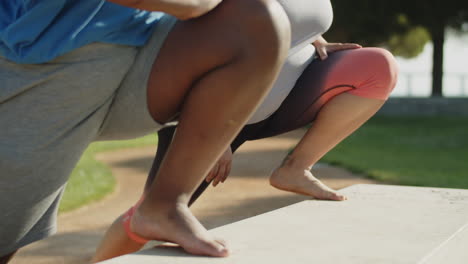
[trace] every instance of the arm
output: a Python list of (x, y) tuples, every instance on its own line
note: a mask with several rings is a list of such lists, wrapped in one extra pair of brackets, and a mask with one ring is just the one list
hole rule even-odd
[(176, 17), (182, 20), (185, 20), (201, 16), (215, 8), (222, 0), (107, 0), (110, 2), (133, 8), (151, 11), (161, 11), (167, 13)]

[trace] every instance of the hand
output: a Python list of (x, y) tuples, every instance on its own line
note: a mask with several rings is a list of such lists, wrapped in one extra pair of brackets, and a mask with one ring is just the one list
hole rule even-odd
[(215, 187), (221, 182), (223, 183), (227, 178), (231, 170), (232, 162), (232, 151), (230, 147), (228, 147), (228, 149), (224, 152), (220, 158), (208, 174), (205, 180), (205, 181), (209, 182), (213, 180), (213, 186)]
[(216, 7), (223, 0), (142, 0), (138, 1), (132, 0), (107, 0), (115, 3), (122, 5), (134, 8), (151, 11), (161, 11), (167, 13), (176, 17), (181, 20), (186, 20), (204, 15)]
[(328, 56), (328, 53), (344, 50), (351, 49), (355, 49), (362, 48), (362, 46), (358, 44), (352, 43), (328, 43), (323, 37), (319, 37), (319, 39), (318, 39), (312, 43), (315, 47), (318, 54), (321, 60), (325, 60)]

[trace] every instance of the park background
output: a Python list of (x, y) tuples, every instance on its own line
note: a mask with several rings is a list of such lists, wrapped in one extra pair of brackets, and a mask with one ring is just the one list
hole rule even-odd
[[(390, 1), (368, 0), (332, 0), (335, 16), (332, 28), (324, 37), (331, 42), (354, 42), (369, 46), (379, 46), (389, 49), (396, 55), (400, 68), (399, 81), (386, 107), (391, 107), (390, 111), (382, 111), (323, 158), (320, 164), (328, 164), (358, 175), (373, 182), (388, 184), (458, 188), (468, 189), (468, 1), (456, 0), (437, 1), (433, 0)], [(73, 172), (60, 207), (61, 215), (68, 215), (80, 210), (86, 213), (87, 207), (99, 202), (121, 190), (109, 166), (95, 159), (97, 155), (125, 155), (125, 150), (134, 153), (151, 148), (149, 159), (153, 156), (157, 140), (157, 135), (150, 135), (143, 138), (128, 141), (102, 142), (95, 143), (90, 146)], [(85, 263), (81, 255), (90, 253), (86, 250), (79, 252), (67, 251), (65, 242), (59, 239), (55, 252), (53, 239), (41, 246), (37, 246), (20, 254), (13, 263), (59, 263), (54, 259), (42, 259), (38, 256), (62, 255), (63, 263)], [(81, 250), (76, 239), (69, 248)], [(409, 111), (398, 111), (411, 104), (417, 105)], [(235, 184), (236, 180), (233, 176), (225, 184)], [(278, 207), (286, 205), (284, 201), (276, 199)], [(259, 144), (278, 144), (271, 141), (259, 141)], [(247, 206), (240, 201), (236, 206), (240, 208)], [(269, 157), (267, 151), (257, 154)], [(73, 261), (65, 255), (75, 256)], [(256, 163), (257, 159), (251, 159), (250, 163)], [(88, 234), (94, 232), (90, 226)], [(266, 175), (269, 171), (260, 172)], [(268, 184), (265, 177), (264, 185)], [(142, 171), (150, 169), (145, 167)]]
[[(389, 49), (396, 56), (400, 69), (399, 80), (386, 107), (391, 109), (380, 113), (326, 156), (323, 161), (341, 166), (361, 173), (366, 176), (388, 183), (443, 187), (468, 188), (468, 145), (466, 135), (468, 120), (468, 2), (460, 0), (432, 1), (413, 0), (409, 2), (400, 0), (392, 1), (358, 0), (353, 1), (333, 0), (334, 20), (332, 27), (324, 36), (331, 42), (354, 42), (369, 46), (379, 46)], [(75, 170), (62, 203), (61, 211), (71, 210), (89, 202), (100, 199), (114, 190), (115, 181), (107, 167), (93, 158), (96, 153), (131, 147), (139, 147), (157, 144), (157, 136), (151, 135), (145, 138), (129, 141), (96, 143), (90, 147)], [(418, 105), (406, 111), (398, 111), (414, 104)], [(444, 111), (451, 106), (456, 109), (455, 114), (451, 110)], [(398, 98), (405, 99), (412, 98), (418, 100), (398, 100)], [(434, 104), (443, 104), (434, 110)], [(360, 156), (360, 161), (352, 158)]]

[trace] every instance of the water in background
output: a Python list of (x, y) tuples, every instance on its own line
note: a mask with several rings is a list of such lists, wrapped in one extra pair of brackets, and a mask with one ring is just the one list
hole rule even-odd
[[(443, 90), (444, 96), (451, 97), (463, 96), (468, 98), (468, 35), (458, 35), (449, 32), (445, 43), (444, 52), (444, 75)], [(392, 94), (393, 97), (404, 97), (408, 96), (415, 97), (425, 97), (429, 96), (431, 92), (432, 56), (433, 44), (429, 43), (418, 57), (411, 59), (397, 58), (400, 68), (399, 80), (395, 89)]]

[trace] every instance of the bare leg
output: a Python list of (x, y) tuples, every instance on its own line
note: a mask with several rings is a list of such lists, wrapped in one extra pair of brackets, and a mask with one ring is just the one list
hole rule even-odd
[[(301, 113), (295, 122), (283, 121), (292, 114), (281, 110), (273, 117), (270, 126), (276, 127), (283, 130), (301, 126), (313, 120), (313, 124), (294, 150), (285, 160), (282, 165), (273, 172), (270, 181), (273, 186), (280, 189), (308, 195), (320, 199), (342, 200), (346, 198), (324, 185), (310, 173), (310, 169), (318, 160), (375, 114), (383, 104), (396, 83), (397, 67), (392, 55), (383, 49), (371, 48), (345, 51), (330, 54), (329, 58), (322, 62), (315, 62), (310, 65), (296, 85), (300, 86), (285, 100), (285, 105), (296, 102), (296, 105), (303, 105), (304, 109), (297, 109), (293, 111)], [(312, 89), (311, 96), (315, 98), (314, 103), (309, 105), (299, 103), (305, 95), (295, 92), (305, 88)], [(272, 128), (273, 133), (282, 132), (277, 129)]]
[(345, 138), (353, 132), (372, 116), (383, 104), (384, 100), (371, 99), (348, 94), (345, 93), (337, 96), (323, 107), (312, 126), (301, 140), (294, 150), (285, 160), (281, 166), (274, 171), (270, 179), (271, 185), (279, 189), (312, 196), (319, 199), (344, 200), (344, 196), (330, 189), (313, 176), (310, 170), (315, 163), (329, 151)]
[[(357, 128), (371, 116), (380, 108), (384, 101), (365, 98), (347, 94), (345, 93), (337, 96), (323, 107), (314, 124), (298, 145), (292, 154), (286, 158), (284, 164), (274, 172), (270, 180), (273, 186), (283, 190), (289, 191), (312, 196), (319, 199), (342, 200), (346, 198), (323, 184), (312, 175), (310, 171), (310, 164), (315, 164), (324, 154)], [(133, 252), (139, 250), (143, 245), (130, 240), (125, 233), (119, 218), (113, 224), (107, 233), (105, 239), (106, 243), (102, 243), (94, 260), (94, 262)], [(167, 146), (171, 137), (166, 135), (173, 133), (174, 128), (168, 128), (159, 140), (158, 144), (163, 144), (160, 146)], [(357, 109), (358, 111), (348, 115), (343, 115), (342, 111), (350, 112), (348, 109)], [(158, 155), (164, 155), (165, 147), (158, 147)], [(159, 163), (156, 158), (152, 168), (156, 171)], [(236, 144), (233, 148), (234, 152), (238, 144)], [(314, 151), (316, 150), (322, 150), (322, 152)]]
[[(92, 259), (92, 263), (103, 261), (108, 259), (138, 251), (145, 245), (137, 242), (136, 242), (129, 238), (124, 229), (122, 222), (122, 216), (119, 216), (112, 224), (106, 232), (95, 253)], [(156, 155), (146, 183), (144, 192), (145, 194), (153, 182), (156, 174), (171, 142), (175, 131), (176, 126), (170, 126), (158, 131), (158, 146)]]
[(123, 227), (122, 222), (122, 215), (115, 220), (106, 232), (93, 257), (90, 263), (95, 263), (126, 254), (132, 253), (138, 251), (145, 245), (135, 242), (128, 237)]
[(290, 38), (287, 18), (278, 4), (272, 1), (225, 0), (217, 9), (200, 18), (178, 24), (170, 34), (154, 66), (149, 86), (149, 109), (157, 121), (164, 122), (181, 110), (178, 129), (145, 200), (136, 211), (131, 222), (131, 228), (133, 232), (147, 238), (177, 243), (190, 253), (215, 256), (226, 256), (228, 252), (223, 243), (212, 238), (209, 234), (188, 209), (188, 199), (211, 167), (246, 121), (255, 107), (264, 96), (275, 79), (289, 47)]

